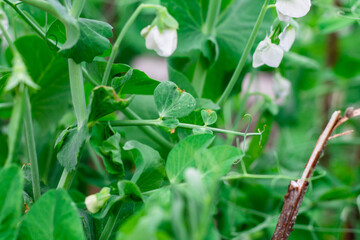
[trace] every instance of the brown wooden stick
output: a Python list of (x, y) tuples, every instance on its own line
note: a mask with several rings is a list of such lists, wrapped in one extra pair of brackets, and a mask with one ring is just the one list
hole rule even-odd
[(311, 176), (317, 164), (327, 141), (330, 137), (333, 131), (339, 126), (348, 120), (353, 117), (360, 116), (360, 109), (349, 108), (347, 109), (344, 117), (340, 116), (341, 111), (335, 111), (332, 115), (327, 125), (324, 130), (320, 136), (310, 157), (301, 178), (296, 181), (291, 181), (288, 188), (288, 191), (284, 197), (284, 204), (276, 227), (273, 235), (271, 240), (287, 240), (289, 237), (293, 227), (300, 207), (307, 189), (308, 185), (308, 180)]

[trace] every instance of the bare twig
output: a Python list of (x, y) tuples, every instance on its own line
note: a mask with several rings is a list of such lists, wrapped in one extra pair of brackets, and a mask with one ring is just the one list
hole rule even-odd
[(272, 240), (286, 240), (288, 239), (294, 225), (300, 207), (307, 189), (308, 185), (308, 180), (311, 176), (318, 162), (322, 152), (326, 144), (329, 139), (344, 135), (350, 133), (347, 132), (330, 137), (334, 130), (339, 126), (344, 123), (351, 118), (355, 117), (360, 116), (360, 109), (348, 108), (345, 113), (345, 117), (341, 117), (340, 111), (335, 111), (332, 115), (327, 125), (324, 130), (320, 136), (310, 157), (301, 178), (296, 181), (291, 181), (288, 188), (288, 191), (284, 197), (284, 203), (276, 228), (272, 237)]

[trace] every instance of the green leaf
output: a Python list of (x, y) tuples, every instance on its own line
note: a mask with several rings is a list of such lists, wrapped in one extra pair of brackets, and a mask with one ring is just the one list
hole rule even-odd
[(170, 181), (173, 183), (183, 181), (183, 174), (185, 169), (195, 165), (195, 154), (201, 149), (205, 149), (213, 142), (214, 138), (212, 135), (206, 134), (200, 135), (193, 135), (189, 136), (178, 143), (171, 151), (168, 156), (166, 164), (166, 172)]
[(57, 123), (69, 108), (71, 101), (71, 96), (70, 92), (67, 61), (50, 50), (46, 43), (40, 38), (34, 35), (30, 35), (19, 38), (14, 42), (23, 59), (29, 74), (36, 84), (40, 86), (40, 90), (30, 94), (32, 113), (33, 118), (41, 124), (43, 130)]
[(25, 216), (20, 228), (19, 239), (38, 240), (47, 240), (52, 239), (61, 240), (76, 239), (80, 240), (85, 238), (82, 225), (77, 209), (65, 190), (50, 190), (39, 199)]
[[(64, 49), (59, 52), (59, 54), (67, 58), (72, 58), (76, 63), (80, 63), (84, 61), (91, 63), (95, 57), (103, 54), (106, 50), (110, 49), (111, 45), (108, 38), (112, 37), (112, 26), (105, 22), (90, 19), (78, 18), (78, 23), (80, 30), (80, 36), (78, 40), (75, 45), (68, 49)], [(47, 34), (50, 38), (55, 38), (59, 43), (63, 43), (66, 37), (65, 34), (65, 28), (63, 24), (59, 21), (55, 21), (50, 27)]]
[(81, 151), (85, 143), (88, 136), (88, 132), (86, 124), (80, 129), (76, 127), (70, 127), (64, 130), (58, 138), (55, 144), (56, 148), (59, 149), (57, 156), (58, 160), (63, 167), (70, 171), (75, 170), (78, 163), (80, 157)]
[(109, 124), (102, 124), (98, 123), (93, 126), (90, 141), (91, 146), (95, 151), (102, 159), (107, 172), (118, 175), (118, 177), (122, 177), (124, 174), (124, 168), (123, 163), (121, 157), (121, 152), (120, 141), (121, 137), (120, 134), (114, 131)]
[(201, 151), (196, 155), (195, 160), (195, 164), (197, 169), (202, 173), (203, 177), (209, 177), (213, 180), (217, 179), (222, 176), (226, 175), (229, 171), (233, 163), (240, 158), (240, 153), (238, 149), (232, 146), (223, 145), (221, 146), (215, 146), (209, 149), (205, 149)]
[(68, 49), (72, 47), (76, 44), (79, 39), (80, 35), (80, 28), (78, 23), (75, 19), (70, 13), (64, 6), (60, 4), (58, 0), (50, 0), (46, 1), (38, 0), (23, 0), (22, 2), (26, 3), (33, 6), (41, 9), (49, 13), (58, 19), (64, 24), (66, 33), (66, 40), (62, 46), (61, 49), (62, 50)]
[(137, 184), (142, 192), (152, 190), (161, 186), (163, 182), (165, 175), (165, 166), (164, 161), (161, 157), (159, 153), (150, 147), (140, 143), (139, 141), (132, 140), (125, 143), (124, 150), (131, 151), (133, 155), (134, 159), (134, 163), (136, 168), (131, 180), (133, 182)]
[(89, 116), (88, 121), (90, 122), (95, 121), (115, 111), (123, 109), (127, 106), (129, 102), (127, 100), (121, 99), (118, 96), (115, 91), (112, 87), (103, 86), (99, 86), (94, 88), (92, 92), (90, 97), (89, 112)]
[(196, 106), (196, 102), (194, 98), (188, 93), (182, 91), (172, 82), (167, 81), (162, 83), (154, 90), (154, 97), (155, 101), (159, 114), (161, 118), (166, 117), (174, 117), (176, 118), (183, 117), (189, 114), (194, 110)]
[[(169, 13), (179, 22), (178, 38), (179, 40), (177, 50), (180, 54), (188, 53), (193, 50), (200, 50), (205, 57), (211, 62), (216, 61), (226, 63), (223, 67), (229, 70), (235, 68), (237, 63), (249, 37), (263, 3), (263, 0), (239, 0), (233, 1), (220, 12), (218, 20), (215, 24), (215, 29), (213, 35), (204, 31), (206, 12), (208, 5), (208, 1), (192, 0), (161, 0), (162, 5), (168, 8)], [(265, 32), (268, 28), (269, 24), (262, 24), (258, 35), (258, 39), (264, 38)], [(216, 49), (220, 49), (219, 54), (219, 58), (216, 57), (217, 53)], [(263, 22), (272, 22), (266, 20)]]
[[(112, 84), (113, 87), (120, 90), (121, 94), (131, 94), (148, 95), (152, 95), (155, 89), (160, 82), (156, 80), (150, 78), (143, 72), (139, 70), (131, 68), (130, 66), (123, 64), (113, 64), (110, 74), (110, 79), (113, 79)], [(95, 61), (92, 63), (86, 65), (90, 75), (97, 81), (100, 83), (102, 79), (106, 66), (106, 62), (100, 61)]]
[(128, 197), (133, 200), (136, 201), (143, 201), (143, 197), (142, 197), (140, 188), (133, 182), (131, 181), (125, 180), (121, 180), (123, 181), (119, 181), (118, 184), (119, 196), (124, 197)]
[(201, 115), (205, 125), (210, 125), (214, 124), (217, 120), (217, 115), (215, 111), (209, 110), (202, 110), (201, 113)]
[(17, 167), (11, 166), (9, 167), (5, 167), (0, 170), (0, 238), (8, 240), (17, 239), (18, 225), (21, 215), (22, 198), (23, 186), (23, 176), (21, 170)]
[(352, 198), (356, 198), (360, 193), (360, 187), (351, 188), (349, 187), (337, 187), (339, 188), (334, 188), (322, 194), (319, 198), (320, 201), (328, 201), (335, 200)]

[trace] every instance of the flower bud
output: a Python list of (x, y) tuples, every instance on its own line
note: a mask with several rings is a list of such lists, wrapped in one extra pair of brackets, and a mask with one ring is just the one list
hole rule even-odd
[(177, 46), (177, 32), (175, 28), (164, 28), (161, 32), (158, 27), (159, 26), (150, 26), (150, 25), (146, 27), (141, 31), (141, 35), (145, 38), (146, 48), (151, 50), (155, 50), (158, 55), (164, 57), (168, 57), (172, 55), (172, 54), (175, 50)]
[(104, 188), (102, 188), (101, 191), (95, 194), (89, 195), (90, 196), (86, 197), (85, 202), (87, 208), (89, 212), (93, 213), (97, 213), (106, 203), (110, 197), (110, 188), (106, 187)]

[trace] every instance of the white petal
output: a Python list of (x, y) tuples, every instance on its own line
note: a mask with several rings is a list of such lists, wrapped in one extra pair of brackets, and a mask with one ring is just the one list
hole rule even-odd
[(277, 68), (280, 64), (283, 57), (283, 51), (278, 45), (271, 43), (262, 51), (261, 57), (262, 61), (267, 65), (271, 67)]
[(284, 22), (289, 23), (291, 19), (292, 18), (288, 16), (283, 14), (280, 12), (278, 11), (280, 10), (276, 9), (278, 16), (279, 20)]
[(101, 207), (99, 206), (98, 201), (95, 195), (91, 195), (85, 198), (85, 202), (86, 206), (89, 211), (89, 212), (94, 213), (98, 212), (99, 211)]
[[(164, 29), (161, 34), (157, 26), (154, 26), (148, 31), (146, 37), (145, 35), (146, 44), (146, 48), (148, 49), (155, 50), (159, 56), (167, 57), (171, 55), (175, 50), (177, 46), (177, 33), (176, 29)], [(149, 29), (143, 29), (142, 33)]]
[(277, 0), (275, 6), (276, 4), (276, 9), (282, 14), (291, 17), (297, 18), (302, 17), (306, 15), (310, 9), (311, 5), (311, 1), (309, 0)]
[(296, 34), (295, 28), (290, 25), (287, 25), (283, 31), (279, 36), (279, 40), (280, 40), (279, 46), (285, 51), (289, 51), (295, 40), (295, 36)]
[(267, 47), (266, 39), (260, 42), (259, 43), (253, 55), (253, 64), (252, 64), (254, 68), (260, 67), (260, 66), (264, 65), (264, 61), (263, 63), (261, 56), (263, 49)]

